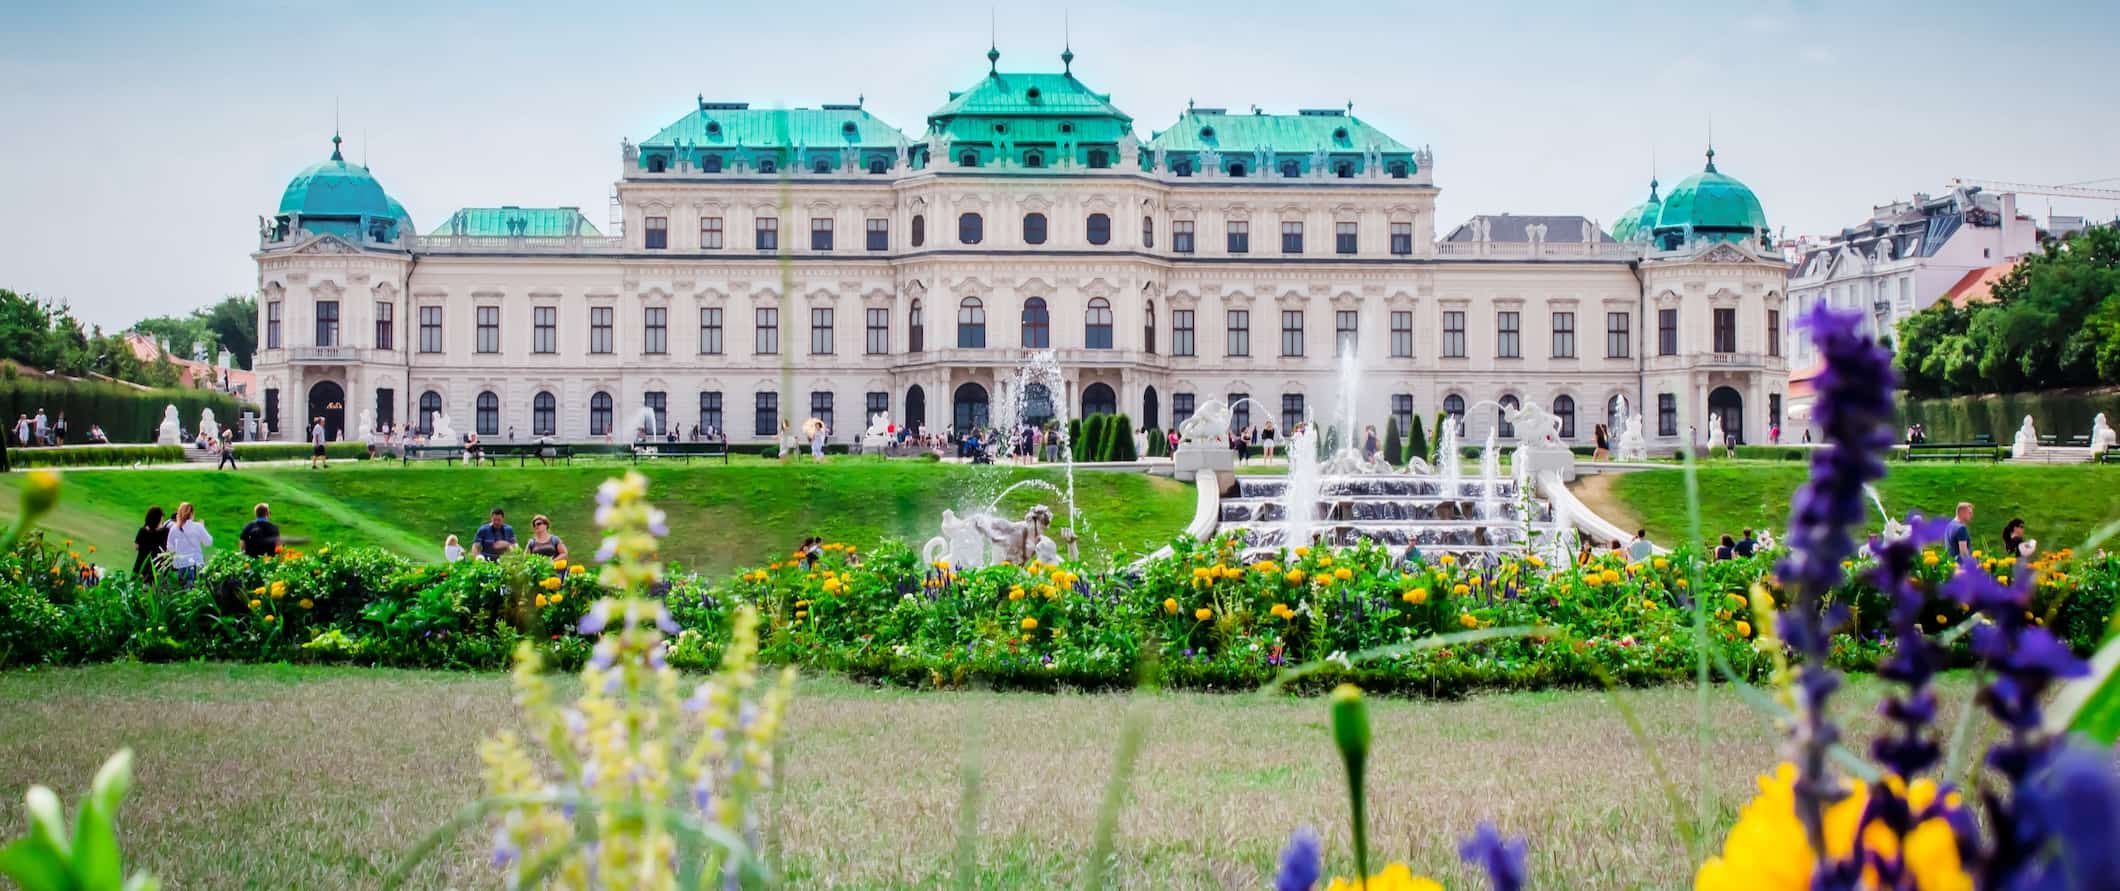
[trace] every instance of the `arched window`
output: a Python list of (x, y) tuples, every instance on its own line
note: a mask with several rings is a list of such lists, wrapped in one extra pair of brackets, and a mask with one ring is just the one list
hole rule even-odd
[(987, 426), (989, 422), (989, 397), (985, 387), (975, 383), (967, 383), (959, 386), (954, 392), (953, 405), (954, 430), (960, 435), (968, 433), (975, 429)]
[(1117, 414), (1117, 403), (1115, 391), (1108, 385), (1100, 382), (1091, 384), (1083, 391), (1082, 402), (1082, 412), (1084, 417), (1101, 414), (1108, 415)]
[(475, 420), (477, 433), (482, 436), (495, 436), (499, 434), (499, 401), (497, 395), (489, 391), (480, 393), (476, 398)]
[(1021, 335), (1023, 347), (1027, 349), (1045, 349), (1050, 347), (1050, 332), (1049, 313), (1046, 301), (1038, 297), (1032, 297), (1025, 301), (1022, 313)]
[(1333, 167), (1335, 175), (1339, 178), (1352, 178), (1354, 171), (1354, 164), (1350, 161), (1341, 160), (1335, 163)]
[(1154, 228), (1152, 215), (1143, 215), (1142, 220), (1142, 248), (1154, 248)]
[(1460, 435), (1463, 433), (1466, 407), (1465, 401), (1461, 395), (1455, 394), (1448, 394), (1443, 401), (1443, 410)]
[(867, 170), (871, 175), (879, 175), (884, 174), (888, 171), (890, 162), (881, 156), (874, 156), (869, 159)]
[(984, 348), (986, 344), (986, 315), (981, 301), (975, 297), (966, 297), (961, 301), (957, 321), (957, 348)]
[(1515, 395), (1505, 395), (1499, 399), (1496, 414), (1497, 435), (1501, 438), (1514, 438), (1516, 434), (1513, 425), (1508, 419), (1509, 415), (1520, 409), (1521, 401)]
[(908, 314), (909, 352), (917, 353), (924, 351), (924, 315), (921, 302), (918, 298), (911, 301)]
[(646, 161), (648, 173), (661, 173), (666, 171), (667, 167), (667, 161), (662, 155), (650, 155)]
[(1142, 411), (1143, 427), (1150, 429), (1160, 427), (1160, 409), (1158, 393), (1152, 385), (1144, 389)]
[(1024, 159), (1024, 166), (1027, 168), (1040, 168), (1044, 167), (1044, 160), (1042, 154), (1036, 151), (1026, 152)]
[(1559, 422), (1559, 436), (1564, 439), (1573, 439), (1576, 435), (1576, 409), (1574, 400), (1569, 395), (1559, 395), (1553, 401), (1553, 411)]
[(757, 167), (759, 173), (764, 174), (769, 174), (777, 172), (777, 160), (772, 158), (761, 158)]
[(1193, 171), (1192, 162), (1188, 160), (1176, 160), (1171, 165), (1172, 171), (1176, 176), (1183, 177), (1190, 177)]
[(1291, 159), (1286, 159), (1281, 161), (1279, 165), (1280, 175), (1285, 178), (1296, 178), (1300, 176), (1300, 165), (1298, 161)]
[(822, 174), (831, 172), (831, 163), (828, 157), (818, 157), (813, 160), (813, 172)]
[(1099, 297), (1089, 301), (1086, 317), (1085, 347), (1092, 349), (1111, 349), (1113, 345), (1113, 314), (1110, 303), (1106, 299)]
[(1394, 161), (1388, 165), (1387, 169), (1389, 177), (1402, 179), (1407, 177), (1409, 173), (1409, 169), (1407, 163), (1403, 161)]
[(974, 167), (978, 166), (978, 156), (976, 151), (972, 150), (966, 150), (960, 153), (959, 160), (959, 166), (966, 167)]
[(613, 399), (608, 393), (600, 391), (593, 394), (590, 401), (589, 422), (589, 432), (591, 436), (603, 436), (611, 433), (612, 427)]
[(968, 212), (960, 215), (959, 222), (959, 239), (961, 244), (972, 245), (980, 243), (983, 238), (983, 220), (980, 214)]
[(443, 409), (442, 399), (436, 391), (426, 391), (421, 394), (418, 401), (418, 417), (417, 430), (424, 435), (431, 435), (433, 431), (434, 416), (441, 413)]
[(918, 385), (913, 385), (908, 389), (905, 400), (905, 416), (903, 420), (903, 425), (918, 433), (925, 425), (925, 396), (923, 388)]
[(1041, 213), (1027, 213), (1023, 220), (1023, 240), (1028, 244), (1036, 245), (1045, 243), (1047, 239), (1047, 217)]
[(706, 173), (721, 173), (723, 168), (723, 161), (721, 156), (717, 154), (708, 154), (701, 157), (701, 170)]
[(1247, 176), (1247, 167), (1242, 161), (1232, 162), (1228, 165), (1228, 175), (1234, 178), (1241, 178)]
[(1109, 167), (1109, 155), (1107, 151), (1102, 149), (1092, 149), (1087, 154), (1088, 167), (1094, 169), (1104, 169)]
[(924, 245), (925, 233), (924, 215), (916, 214), (911, 219), (911, 246), (919, 247)]
[(1055, 416), (1054, 405), (1050, 389), (1044, 384), (1032, 382), (1025, 385), (1022, 397), (1022, 406), (1020, 412), (1023, 423), (1033, 426), (1041, 426)]
[(1092, 213), (1087, 217), (1086, 232), (1088, 242), (1093, 245), (1103, 245), (1109, 243), (1111, 231), (1111, 221), (1108, 215), (1101, 213)]
[(556, 399), (550, 391), (541, 391), (533, 398), (533, 436), (556, 436)]
[(1143, 332), (1143, 338), (1144, 348), (1147, 353), (1152, 355), (1156, 353), (1156, 326), (1155, 307), (1153, 301), (1149, 300), (1145, 304), (1145, 312)]

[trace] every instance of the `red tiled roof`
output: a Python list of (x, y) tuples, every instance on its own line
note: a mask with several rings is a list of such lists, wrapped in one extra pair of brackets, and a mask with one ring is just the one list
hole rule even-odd
[(1973, 302), (1987, 302), (1992, 300), (1991, 289), (1998, 282), (2014, 267), (2015, 263), (2011, 262), (1970, 270), (1947, 290), (1938, 302), (1947, 302), (1955, 308), (1962, 308)]

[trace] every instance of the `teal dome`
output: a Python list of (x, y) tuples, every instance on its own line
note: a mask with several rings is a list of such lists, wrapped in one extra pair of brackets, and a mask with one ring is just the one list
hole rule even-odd
[(409, 216), (401, 204), (391, 197), (365, 167), (345, 161), (339, 149), (340, 138), (335, 135), (332, 140), (334, 149), (330, 158), (303, 170), (291, 180), (284, 191), (277, 213), (290, 225), (294, 214), (301, 216), (300, 227), (312, 231), (359, 236), (364, 218), (369, 222), (371, 240), (394, 241), (399, 230), (412, 231)]
[(1610, 232), (1615, 240), (1624, 243), (1649, 241), (1652, 232), (1659, 219), (1662, 203), (1657, 193), (1658, 182), (1652, 177), (1649, 196), (1646, 200), (1622, 213), (1614, 223)]
[(1767, 231), (1768, 225), (1761, 204), (1752, 190), (1736, 179), (1717, 171), (1714, 162), (1714, 150), (1709, 148), (1705, 170), (1680, 182), (1663, 202), (1653, 228), (1654, 238), (1664, 250), (1675, 249), (1691, 240), (1741, 241)]

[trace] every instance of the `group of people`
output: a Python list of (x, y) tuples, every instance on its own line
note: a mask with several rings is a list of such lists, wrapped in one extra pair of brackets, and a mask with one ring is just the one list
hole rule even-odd
[(1754, 535), (1754, 530), (1747, 528), (1742, 530), (1741, 537), (1734, 537), (1728, 534), (1721, 535), (1718, 545), (1714, 550), (1714, 559), (1718, 561), (1747, 558), (1762, 550), (1771, 549), (1773, 541), (1769, 535), (1764, 542)]
[[(48, 446), (65, 446), (69, 433), (69, 423), (64, 412), (58, 412), (55, 418), (48, 416), (45, 409), (39, 408), (34, 415), (20, 414), (13, 430), (15, 445), (23, 447)], [(92, 444), (109, 444), (109, 439), (100, 426), (92, 423), (86, 441)]]
[[(531, 535), (527, 541), (518, 543), (516, 530), (507, 522), (504, 509), (497, 506), (490, 511), (488, 521), (475, 531), (469, 556), (493, 562), (519, 548), (526, 553), (556, 560), (568, 560), (569, 551), (563, 539), (552, 533), (550, 518), (542, 514), (533, 515), (531, 522)], [(454, 562), (463, 559), (467, 553), (454, 533), (445, 538), (443, 546), (444, 560)]]
[(1927, 442), (1928, 434), (1924, 424), (1917, 422), (1907, 426), (1905, 433), (1905, 442), (1910, 445), (1920, 445)]
[[(149, 507), (135, 537), (136, 556), (132, 568), (135, 575), (151, 580), (164, 572), (172, 573), (180, 584), (188, 586), (194, 583), (201, 568), (205, 567), (207, 550), (213, 546), (214, 539), (204, 520), (197, 518), (193, 503), (181, 502), (172, 515), (165, 516), (164, 509), (158, 505)], [(262, 502), (254, 506), (253, 518), (239, 533), (238, 538), (244, 554), (253, 557), (266, 557), (277, 553), (281, 545), (281, 531), (272, 520), (270, 505)]]

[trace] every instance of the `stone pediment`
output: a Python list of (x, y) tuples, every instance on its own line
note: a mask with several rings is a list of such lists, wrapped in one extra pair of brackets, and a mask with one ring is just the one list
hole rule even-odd
[(308, 240), (290, 249), (289, 253), (308, 255), (348, 255), (361, 253), (360, 248), (336, 235), (327, 233), (315, 235)]

